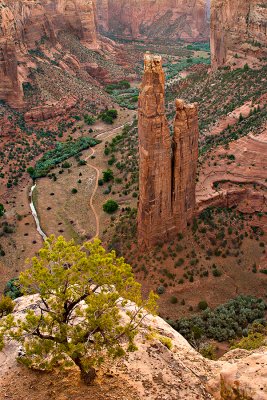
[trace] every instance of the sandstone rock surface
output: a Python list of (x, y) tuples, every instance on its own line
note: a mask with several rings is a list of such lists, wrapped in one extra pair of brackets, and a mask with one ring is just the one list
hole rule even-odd
[(97, 49), (99, 46), (96, 30), (95, 9), (95, 4), (94, 0), (41, 0), (39, 3), (31, 0), (3, 0), (0, 4), (0, 100), (4, 100), (11, 106), (18, 109), (23, 108), (24, 104), (22, 83), (28, 81), (28, 66), (34, 67), (34, 63), (31, 61), (29, 52), (36, 51), (37, 46), (45, 40), (50, 42), (51, 46), (57, 46), (57, 39), (60, 32), (66, 31), (74, 33), (89, 49)]
[(164, 88), (165, 80), (161, 57), (146, 54), (144, 64), (144, 75), (139, 98), (138, 113), (139, 113), (138, 124), (140, 162), (139, 187), (140, 192), (138, 210), (138, 236), (139, 244), (144, 247), (150, 247), (160, 242), (165, 242), (184, 230), (192, 217), (195, 206), (195, 191), (196, 171), (198, 155), (198, 117), (196, 105), (187, 105), (181, 100), (176, 101), (177, 110), (174, 125), (174, 137), (172, 141), (165, 113), (165, 103)]
[[(113, 399), (142, 400), (146, 398), (150, 400), (234, 400), (241, 398), (252, 400), (265, 400), (267, 384), (266, 372), (267, 364), (267, 351), (265, 347), (252, 352), (241, 350), (235, 350), (228, 353), (220, 360), (212, 361), (204, 358), (192, 348), (184, 338), (159, 317), (147, 316), (136, 339), (138, 350), (132, 353), (110, 368), (109, 379), (113, 376), (117, 382), (112, 391), (112, 394), (120, 382), (130, 392), (122, 397), (117, 397), (111, 394), (110, 390), (103, 394), (103, 385), (98, 385), (101, 390), (101, 399)], [(0, 354), (0, 398), (8, 397), (21, 400), (27, 396), (27, 400), (42, 400), (67, 398), (71, 386), (75, 385), (75, 395), (68, 398), (79, 398), (79, 389), (77, 378), (69, 369), (69, 381), (65, 375), (60, 386), (56, 386), (56, 381), (52, 386), (50, 392), (44, 386), (44, 396), (25, 383), (24, 379), (30, 379), (30, 374), (16, 362), (19, 346), (14, 342), (10, 342)], [(15, 317), (24, 318), (26, 309), (36, 310), (38, 301), (38, 295), (21, 297), (16, 300)], [(37, 383), (35, 376), (34, 387), (48, 380), (44, 374), (39, 374)], [(90, 388), (86, 388), (86, 391), (82, 397), (86, 400), (90, 400)], [(20, 386), (23, 391), (23, 397), (17, 393), (15, 388)], [(170, 349), (164, 343), (164, 339), (171, 341)], [(149, 331), (151, 337), (151, 328), (154, 333), (150, 339), (147, 335)], [(16, 392), (18, 397), (11, 397)], [(237, 397), (237, 393), (242, 395), (244, 397)], [(58, 390), (55, 395), (53, 388)], [(51, 393), (49, 398), (45, 394)]]
[(121, 38), (138, 39), (156, 39), (163, 40), (167, 37), (174, 40), (181, 39), (188, 41), (208, 40), (209, 36), (208, 25), (208, 3), (204, 0), (120, 0), (97, 0), (97, 8), (98, 24), (101, 31)]
[(266, 61), (267, 51), (267, 13), (266, 2), (255, 0), (214, 0), (211, 4), (211, 42), (212, 64), (214, 69), (225, 65), (229, 65), (237, 67), (241, 67), (247, 64), (251, 66), (256, 66), (262, 62)]
[(46, 121), (46, 120), (60, 116), (64, 115), (65, 113), (75, 107), (77, 100), (78, 99), (73, 96), (68, 97), (70, 98), (63, 98), (59, 101), (55, 103), (45, 105), (33, 108), (29, 111), (25, 113), (24, 118), (26, 123), (33, 122)]

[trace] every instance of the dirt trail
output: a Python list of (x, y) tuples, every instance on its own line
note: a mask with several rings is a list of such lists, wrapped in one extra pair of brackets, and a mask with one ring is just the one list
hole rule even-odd
[[(91, 196), (89, 202), (90, 207), (95, 217), (96, 224), (95, 235), (93, 239), (98, 237), (100, 232), (100, 229), (99, 216), (97, 213), (93, 203), (95, 195), (97, 191), (98, 187), (98, 183), (100, 175), (100, 170), (96, 167), (90, 163), (86, 164), (93, 169), (95, 170), (96, 174), (96, 176), (95, 185)], [(114, 135), (118, 129), (119, 130), (121, 129), (125, 126), (123, 125), (120, 126), (115, 128), (111, 130), (98, 134), (95, 138), (100, 138), (105, 139), (105, 140)], [(97, 153), (95, 148), (91, 148), (91, 153), (87, 156), (85, 160), (87, 161), (93, 156)]]
[[(96, 225), (95, 235), (94, 238), (97, 238), (99, 235), (99, 217), (96, 211), (93, 203), (94, 197), (96, 193), (98, 186), (98, 184), (100, 173), (99, 169), (92, 165), (93, 164), (88, 164), (89, 167), (93, 168), (96, 172), (96, 176), (95, 185), (91, 196), (89, 201), (90, 207), (95, 217)], [(87, 156), (86, 161), (90, 158), (95, 154), (95, 149), (92, 148), (91, 150), (91, 154)]]

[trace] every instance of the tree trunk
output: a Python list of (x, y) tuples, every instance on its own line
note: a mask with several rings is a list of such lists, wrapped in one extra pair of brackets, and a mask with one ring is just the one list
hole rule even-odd
[(79, 367), (80, 371), (81, 378), (83, 382), (87, 385), (92, 385), (96, 377), (96, 372), (95, 368), (91, 367), (90, 367), (88, 371), (85, 370), (83, 366), (80, 358), (75, 358), (77, 359), (73, 359), (74, 363)]

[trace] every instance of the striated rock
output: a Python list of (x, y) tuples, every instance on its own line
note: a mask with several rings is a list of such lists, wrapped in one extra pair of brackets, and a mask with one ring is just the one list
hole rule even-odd
[(18, 73), (16, 53), (15, 46), (13, 42), (3, 38), (4, 39), (0, 39), (0, 99), (5, 101), (13, 107), (18, 109), (23, 108), (23, 91), (18, 77)]
[(158, 39), (163, 40), (166, 36), (170, 40), (182, 39), (188, 41), (195, 41), (208, 40), (209, 36), (208, 27), (208, 2), (205, 0), (123, 0), (97, 0), (97, 14), (99, 27), (102, 32), (114, 35), (118, 37), (132, 39)]
[(267, 13), (266, 2), (255, 0), (237, 0), (233, 2), (232, 0), (214, 0), (211, 4), (211, 43), (212, 63), (213, 69), (226, 65), (241, 67), (248, 63), (252, 68), (265, 60), (267, 55)]
[(140, 163), (139, 170), (139, 193), (140, 191), (138, 210), (138, 236), (139, 244), (143, 247), (151, 247), (157, 243), (166, 241), (185, 229), (193, 214), (195, 206), (195, 187), (198, 152), (198, 128), (197, 107), (193, 105), (187, 105), (181, 100), (176, 101), (177, 111), (174, 124), (174, 138), (172, 142), (165, 112), (165, 103), (164, 88), (165, 80), (161, 57), (145, 54), (144, 75), (140, 93), (138, 111), (139, 115), (138, 122)]
[[(45, 40), (49, 42), (51, 46), (56, 46), (58, 36), (60, 32), (67, 31), (76, 35), (85, 45), (91, 49), (98, 49), (99, 43), (96, 31), (95, 8), (95, 4), (94, 0), (44, 0), (37, 2), (30, 0), (3, 0), (0, 5), (0, 100), (6, 101), (14, 108), (23, 108), (23, 96), (22, 83), (27, 81), (27, 66), (32, 64), (29, 53), (29, 51), (35, 51), (39, 44)], [(80, 67), (78, 63), (72, 56), (68, 56), (61, 61), (61, 67), (64, 66), (64, 60), (68, 65), (72, 64), (74, 70)]]
[(71, 96), (67, 98), (62, 98), (60, 101), (47, 105), (36, 107), (25, 113), (24, 118), (26, 123), (33, 122), (38, 122), (45, 121), (49, 119), (64, 115), (67, 111), (69, 111), (73, 108), (74, 108), (77, 102), (77, 98), (73, 96)]

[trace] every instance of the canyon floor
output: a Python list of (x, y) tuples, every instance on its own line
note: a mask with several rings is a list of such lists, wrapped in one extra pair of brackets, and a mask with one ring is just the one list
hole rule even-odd
[[(91, 127), (83, 121), (84, 108), (74, 108), (69, 116), (37, 124), (33, 129), (56, 129), (63, 124), (62, 134), (59, 140), (63, 141), (72, 136), (73, 140), (88, 134), (101, 140), (100, 144), (81, 153), (79, 157), (87, 163), (80, 165), (75, 157), (70, 158), (68, 168), (56, 167), (52, 172), (56, 179), (46, 177), (38, 179), (33, 198), (43, 231), (47, 234), (63, 235), (78, 241), (87, 240), (99, 235), (108, 248), (113, 248), (132, 265), (137, 278), (143, 285), (144, 293), (163, 287), (160, 299), (160, 312), (162, 316), (175, 319), (198, 312), (198, 302), (205, 299), (210, 306), (214, 307), (241, 293), (265, 296), (267, 283), (266, 266), (266, 241), (267, 231), (266, 198), (266, 158), (267, 150), (266, 127), (266, 105), (265, 86), (261, 71), (219, 71), (211, 75), (208, 64), (209, 48), (200, 44), (200, 49), (191, 51), (186, 45), (173, 46), (137, 43), (124, 44), (136, 74), (128, 91), (112, 90), (108, 103), (117, 108), (119, 116), (114, 125), (109, 126), (98, 121)], [(199, 102), (200, 122), (200, 152), (197, 188), (198, 215), (194, 223), (183, 236), (146, 254), (141, 254), (136, 245), (136, 211), (138, 195), (138, 160), (136, 112), (131, 102), (138, 92), (143, 54), (145, 50), (156, 51), (163, 56), (167, 83), (167, 106), (169, 122), (173, 116), (173, 98), (178, 97)], [(6, 256), (0, 257), (1, 291), (8, 280), (16, 276), (26, 267), (25, 260), (35, 254), (43, 243), (29, 209), (29, 193), (32, 182), (29, 176), (24, 173), (18, 183), (4, 192), (2, 185), (1, 201), (7, 210), (5, 218), (9, 228), (0, 238)], [(102, 205), (109, 198), (116, 200), (121, 208), (112, 217), (103, 212)], [(99, 187), (98, 182), (107, 168), (114, 172), (114, 180)], [(208, 207), (212, 209), (208, 216), (201, 212)], [(73, 42), (68, 38), (64, 38), (69, 47)], [(235, 98), (232, 90), (239, 90), (239, 95)], [(72, 117), (80, 113), (81, 117), (77, 121)], [(12, 126), (12, 120), (6, 116), (6, 120)], [(8, 165), (3, 161), (3, 171)], [(7, 137), (2, 144), (6, 147)], [(45, 137), (43, 143), (45, 152)]]

